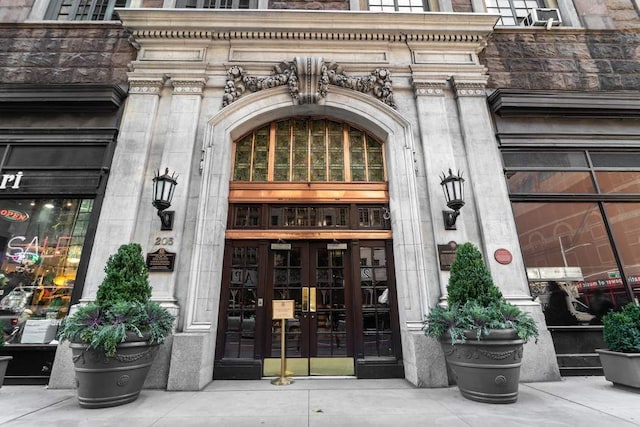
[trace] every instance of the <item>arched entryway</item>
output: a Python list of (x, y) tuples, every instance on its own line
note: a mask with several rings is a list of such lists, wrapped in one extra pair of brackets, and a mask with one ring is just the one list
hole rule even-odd
[[(357, 278), (361, 259), (360, 248), (365, 240), (385, 248), (396, 285), (399, 335), (414, 334), (412, 324), (421, 324), (428, 298), (425, 286), (425, 257), (416, 179), (413, 132), (408, 122), (399, 113), (372, 97), (344, 89), (334, 87), (321, 104), (293, 105), (286, 88), (273, 88), (243, 97), (223, 109), (210, 120), (206, 129), (201, 163), (202, 177), (199, 189), (191, 270), (186, 291), (189, 303), (183, 308), (185, 337), (204, 337), (203, 345), (215, 348), (215, 354), (219, 354), (218, 336), (220, 307), (227, 294), (222, 288), (224, 271), (230, 271), (227, 265), (229, 245), (247, 242), (258, 248), (258, 267), (267, 269), (272, 244), (282, 241), (293, 244), (298, 241), (324, 244), (328, 251), (334, 239), (312, 230), (302, 238), (291, 235), (282, 238), (282, 229), (257, 236), (254, 229), (248, 237), (244, 226), (232, 231), (228, 226), (233, 206), (252, 205), (258, 200), (266, 213), (273, 205), (287, 203), (276, 182), (270, 192), (272, 200), (264, 199), (264, 193), (257, 197), (245, 188), (245, 183), (233, 183), (234, 142), (270, 123), (293, 117), (328, 118), (364, 132), (383, 144), (386, 181), (369, 183), (346, 183), (336, 192), (328, 191), (324, 182), (290, 182), (280, 185), (287, 192), (293, 188), (301, 194), (311, 191), (326, 198), (313, 197), (303, 202), (309, 207), (337, 202), (336, 197), (350, 208), (351, 223), (357, 223), (359, 204), (372, 204), (388, 208), (390, 229), (379, 231), (387, 234), (362, 239), (361, 234), (347, 228), (335, 239), (341, 244), (347, 243), (349, 272)], [(410, 340), (400, 338), (402, 359), (398, 360), (357, 354), (354, 346), (353, 358), (357, 376), (398, 376), (404, 370), (407, 377), (415, 376), (415, 351)], [(211, 353), (210, 367), (214, 377), (255, 378), (263, 375), (262, 362), (264, 355), (229, 365), (224, 358), (215, 361)], [(369, 184), (375, 191), (389, 193), (376, 200), (366, 188)], [(266, 331), (258, 348), (265, 349)], [(357, 191), (348, 197), (349, 187), (355, 187)], [(239, 363), (245, 363), (245, 369), (235, 369)], [(375, 364), (375, 368), (367, 372), (367, 368)], [(358, 292), (350, 291), (353, 299)], [(263, 294), (262, 305), (267, 304)], [(394, 352), (396, 359), (401, 352)]]
[[(350, 124), (330, 118), (314, 116), (273, 121), (257, 128), (233, 142), (233, 161), (216, 350), (216, 378), (278, 375), (280, 369), (281, 341), (284, 326), (288, 370), (293, 375), (403, 376), (393, 257), (391, 225), (383, 143), (372, 135)], [(272, 305), (277, 299), (294, 301), (294, 318), (283, 322), (272, 318)], [(367, 360), (376, 360), (376, 365), (367, 364)]]

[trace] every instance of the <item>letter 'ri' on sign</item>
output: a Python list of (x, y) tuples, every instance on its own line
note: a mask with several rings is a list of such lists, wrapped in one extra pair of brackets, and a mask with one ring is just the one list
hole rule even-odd
[(23, 175), (23, 172), (20, 171), (15, 174), (3, 174), (0, 183), (0, 190), (7, 189), (7, 185), (12, 184), (10, 188), (14, 189), (18, 189)]

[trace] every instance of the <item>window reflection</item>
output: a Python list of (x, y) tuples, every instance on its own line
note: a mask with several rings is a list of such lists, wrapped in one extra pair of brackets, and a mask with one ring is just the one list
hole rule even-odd
[[(561, 306), (560, 300), (564, 299), (566, 308), (574, 318), (574, 322), (564, 315), (549, 316), (556, 322), (562, 321), (564, 325), (575, 324), (592, 324), (597, 322), (594, 314), (602, 303), (599, 289), (608, 291), (608, 297), (616, 309), (629, 300), (619, 276), (619, 272), (599, 208), (596, 203), (512, 203), (518, 229), (521, 247), (529, 278), (532, 296), (540, 302), (544, 310), (552, 306)], [(556, 289), (556, 281), (560, 290)]]
[(596, 177), (600, 191), (604, 193), (640, 193), (640, 172), (595, 172)]
[[(609, 219), (612, 231), (626, 276), (627, 281), (633, 292), (633, 297), (640, 300), (640, 203), (604, 203), (605, 211)], [(621, 286), (620, 273), (616, 277), (612, 278), (616, 283), (617, 288)]]
[(507, 179), (510, 193), (514, 194), (519, 193), (594, 193), (595, 189), (589, 172), (571, 172), (549, 171), (519, 171), (517, 172), (508, 172)]
[(45, 344), (54, 340), (59, 322), (68, 312), (93, 204), (93, 200), (71, 199), (26, 199), (22, 200), (1, 200), (0, 205), (0, 252), (2, 256), (0, 267), (0, 317), (6, 342), (10, 344)]

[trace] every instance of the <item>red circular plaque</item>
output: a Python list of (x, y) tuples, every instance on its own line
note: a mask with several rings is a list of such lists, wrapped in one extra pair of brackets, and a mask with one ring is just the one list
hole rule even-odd
[(504, 265), (509, 264), (511, 263), (513, 258), (511, 253), (506, 249), (500, 248), (502, 249), (497, 249), (494, 253), (494, 257), (497, 262)]

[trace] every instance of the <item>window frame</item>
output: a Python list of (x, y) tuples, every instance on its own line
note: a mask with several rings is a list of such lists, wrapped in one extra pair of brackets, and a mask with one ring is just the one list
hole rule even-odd
[[(527, 16), (519, 16), (517, 12), (523, 10), (528, 14), (533, 9), (554, 7), (545, 0), (525, 0), (528, 1), (534, 1), (538, 4), (534, 7), (530, 7), (525, 3), (524, 7), (516, 7), (514, 4), (514, 0), (508, 0), (509, 6), (502, 6), (498, 3), (501, 0), (485, 0), (485, 8), (488, 13), (496, 14), (500, 16), (495, 26), (520, 26), (522, 20)], [(505, 24), (503, 20), (503, 16), (514, 20), (516, 24)], [(500, 12), (511, 10), (511, 16), (504, 15)], [(494, 5), (488, 5), (489, 1), (491, 1)]]
[(377, 0), (381, 4), (376, 5), (377, 9), (372, 9), (372, 4), (371, 0), (366, 0), (366, 6), (367, 10), (374, 12), (384, 12), (389, 13), (394, 12), (417, 13), (427, 12), (435, 10), (431, 5), (429, 0), (407, 0), (411, 3), (418, 3), (418, 2), (422, 3), (422, 10), (410, 10), (418, 7), (418, 5), (402, 6), (402, 8), (399, 4), (399, 0), (393, 0), (393, 11), (384, 9), (383, 0)]
[[(107, 6), (105, 10), (103, 19), (82, 19), (78, 19), (78, 10), (84, 0), (52, 0), (45, 15), (45, 19), (49, 20), (64, 21), (116, 21), (118, 20), (115, 14), (115, 7), (130, 7), (131, 0), (125, 0), (125, 6), (117, 5), (116, 3), (123, 0), (107, 0)], [(90, 0), (90, 5), (89, 12), (85, 15), (88, 17), (93, 18), (98, 4), (98, 0)], [(60, 19), (62, 6), (66, 6), (64, 1), (68, 1), (72, 4), (69, 5), (69, 12), (66, 16), (66, 19)]]
[[(196, 4), (195, 7), (186, 5), (189, 0), (176, 0), (175, 8), (178, 9), (238, 9), (242, 10), (251, 9), (258, 9), (258, 0), (248, 0), (248, 7), (240, 7), (240, 0), (196, 0)], [(231, 7), (221, 7), (221, 3), (227, 3), (230, 1), (231, 3)], [(207, 4), (205, 7), (205, 3)], [(214, 3), (213, 5), (210, 3)]]

